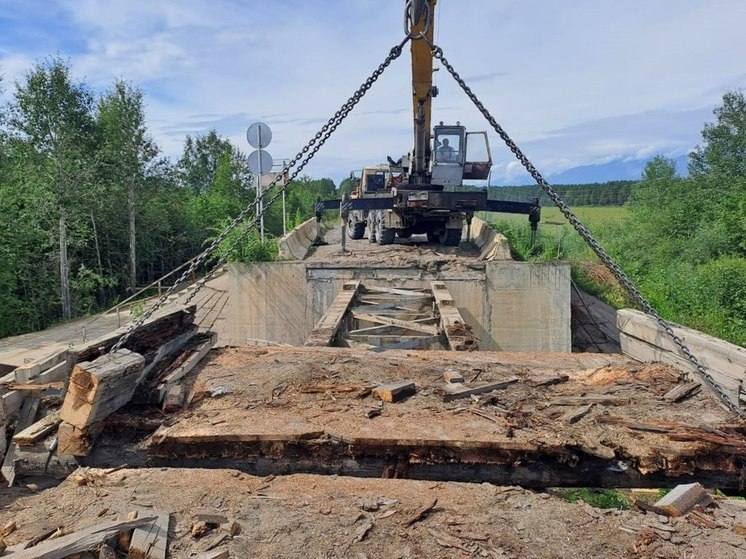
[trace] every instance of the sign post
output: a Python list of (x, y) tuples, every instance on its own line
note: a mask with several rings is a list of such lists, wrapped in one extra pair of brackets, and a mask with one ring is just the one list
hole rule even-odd
[(262, 148), (269, 146), (272, 138), (272, 134), (270, 128), (265, 124), (261, 122), (255, 122), (248, 129), (246, 135), (248, 143), (256, 149), (249, 155), (248, 160), (249, 168), (257, 178), (256, 204), (256, 215), (258, 215), (260, 220), (260, 236), (262, 241), (264, 241), (264, 212), (263, 189), (262, 178), (264, 171), (272, 169), (272, 158), (270, 154)]

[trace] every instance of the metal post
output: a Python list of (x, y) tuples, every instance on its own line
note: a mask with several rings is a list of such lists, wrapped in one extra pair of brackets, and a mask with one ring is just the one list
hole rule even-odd
[(262, 139), (262, 130), (260, 126), (257, 133), (258, 137), (259, 154), (258, 161), (258, 190), (260, 193), (259, 203), (261, 216), (260, 219), (260, 236), (263, 243), (264, 240), (264, 216), (263, 211), (264, 207), (263, 196), (262, 173), (263, 173), (261, 151), (264, 146)]
[[(283, 235), (287, 235), (287, 225), (286, 202), (286, 195), (287, 179), (287, 175), (283, 173), (283, 182), (282, 199), (283, 221)], [(284, 170), (286, 163), (284, 160), (282, 164)]]

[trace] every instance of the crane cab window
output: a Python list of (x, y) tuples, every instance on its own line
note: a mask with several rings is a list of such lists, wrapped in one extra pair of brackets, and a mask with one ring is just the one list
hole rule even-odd
[(435, 134), (435, 161), (438, 163), (461, 163), (463, 159), (463, 134), (458, 131), (450, 131), (442, 130)]
[(386, 179), (385, 174), (381, 173), (376, 174), (371, 174), (366, 176), (366, 181), (365, 190), (370, 192), (371, 191), (380, 191), (385, 189), (386, 183)]

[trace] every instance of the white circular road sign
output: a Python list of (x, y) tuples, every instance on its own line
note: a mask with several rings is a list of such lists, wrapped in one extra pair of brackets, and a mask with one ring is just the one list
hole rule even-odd
[(249, 168), (254, 175), (265, 174), (272, 170), (273, 162), (272, 156), (266, 150), (257, 149), (249, 154), (248, 159), (248, 164)]
[(255, 122), (249, 126), (246, 135), (249, 144), (256, 149), (261, 149), (266, 147), (270, 144), (272, 137), (272, 133), (269, 126), (261, 122)]

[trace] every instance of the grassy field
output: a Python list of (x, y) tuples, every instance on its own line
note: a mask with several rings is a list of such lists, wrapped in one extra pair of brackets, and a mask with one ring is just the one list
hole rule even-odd
[[(629, 212), (625, 207), (619, 206), (581, 206), (576, 208), (571, 208), (574, 214), (585, 224), (590, 224), (602, 222), (611, 222), (618, 221), (625, 218)], [(542, 208), (542, 218), (539, 226), (550, 231), (561, 225), (569, 225), (568, 221), (564, 217), (556, 206), (546, 206)], [(492, 213), (481, 212), (479, 217), (489, 222), (508, 222), (521, 225), (528, 223), (527, 216), (514, 214)]]

